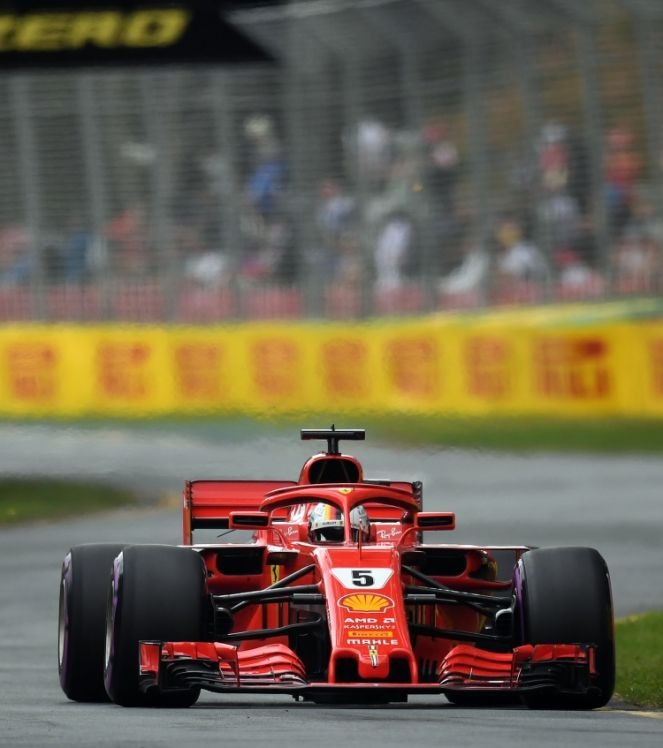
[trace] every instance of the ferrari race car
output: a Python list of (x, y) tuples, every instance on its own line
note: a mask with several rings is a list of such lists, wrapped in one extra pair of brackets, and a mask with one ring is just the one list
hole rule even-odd
[[(225, 693), (279, 693), (314, 702), (351, 704), (403, 702), (412, 694), (444, 694), (450, 702), (462, 705), (495, 705), (522, 701), (530, 707), (591, 709), (607, 704), (614, 686), (614, 642), (610, 579), (603, 557), (592, 548), (483, 547), (426, 542), (431, 532), (454, 530), (454, 513), (422, 511), (422, 483), (366, 479), (360, 461), (339, 451), (339, 440), (364, 440), (364, 431), (332, 429), (301, 430), (302, 439), (326, 439), (328, 449), (307, 459), (297, 480), (198, 480), (186, 482), (183, 497), (183, 545), (87, 544), (73, 547), (63, 561), (60, 591), (58, 651), (60, 684), (72, 701), (111, 701), (124, 706), (192, 706), (202, 690)], [(216, 542), (194, 543), (194, 535), (205, 530), (249, 530), (249, 542)]]

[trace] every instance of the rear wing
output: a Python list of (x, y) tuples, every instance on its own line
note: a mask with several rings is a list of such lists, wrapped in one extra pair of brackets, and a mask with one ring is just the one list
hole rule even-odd
[(254, 511), (258, 510), (266, 493), (276, 489), (297, 485), (295, 481), (280, 480), (198, 480), (194, 481), (186, 481), (183, 494), (183, 544), (192, 545), (193, 531), (200, 528), (225, 529), (229, 528), (229, 516), (231, 511)]

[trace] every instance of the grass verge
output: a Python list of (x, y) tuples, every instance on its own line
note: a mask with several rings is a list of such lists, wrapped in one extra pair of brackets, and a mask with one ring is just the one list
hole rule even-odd
[(14, 421), (17, 425), (32, 424), (90, 429), (119, 427), (138, 431), (179, 433), (218, 442), (280, 434), (297, 440), (299, 427), (323, 428), (335, 423), (338, 428), (366, 428), (368, 442), (380, 441), (402, 446), (441, 447), (523, 452), (545, 451), (563, 453), (622, 454), (663, 454), (663, 419), (605, 417), (565, 418), (552, 416), (500, 416), (419, 415), (406, 412), (390, 414), (362, 413), (359, 409), (352, 414), (342, 413), (303, 412), (249, 416), (229, 413), (205, 413), (185, 415), (167, 415), (148, 418), (66, 419)]
[(663, 611), (632, 616), (616, 622), (617, 679), (616, 691), (620, 697), (629, 702), (648, 707), (663, 708)]
[(541, 451), (609, 453), (663, 453), (663, 427), (660, 421), (616, 419), (580, 419), (483, 417), (456, 418), (406, 417), (397, 419), (382, 418), (374, 420), (373, 425), (378, 436), (400, 443), (516, 451)]
[(576, 419), (550, 417), (460, 416), (429, 416), (406, 414), (377, 416), (373, 414), (342, 417), (316, 414), (296, 417), (291, 415), (278, 424), (282, 426), (285, 422), (308, 427), (328, 426), (334, 421), (338, 427), (366, 427), (369, 441), (376, 439), (393, 444), (432, 447), (444, 447), (524, 452), (545, 451), (564, 453), (627, 454), (663, 454), (663, 421), (654, 419), (596, 418)]
[(0, 525), (9, 525), (42, 520), (49, 520), (112, 509), (119, 506), (137, 503), (137, 496), (130, 491), (105, 485), (53, 480), (13, 479), (0, 481)]

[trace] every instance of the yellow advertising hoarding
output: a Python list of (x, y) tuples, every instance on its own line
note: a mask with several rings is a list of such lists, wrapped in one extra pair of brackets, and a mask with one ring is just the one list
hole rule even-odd
[(11, 325), (0, 327), (0, 413), (15, 416), (148, 415), (209, 411), (278, 413), (298, 411), (362, 411), (478, 414), (494, 413), (519, 414), (663, 416), (663, 321), (602, 322), (578, 325), (562, 319), (544, 323), (534, 317), (455, 317), (447, 316), (402, 321), (354, 323), (251, 323), (210, 327)]

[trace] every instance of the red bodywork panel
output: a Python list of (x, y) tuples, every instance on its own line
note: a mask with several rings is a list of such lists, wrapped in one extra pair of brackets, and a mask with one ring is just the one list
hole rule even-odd
[(243, 510), (255, 510), (259, 509), (265, 494), (277, 489), (296, 485), (295, 481), (243, 480), (198, 480), (186, 482), (183, 497), (183, 544), (191, 545), (193, 541), (193, 531), (198, 527), (212, 527), (220, 529), (227, 528), (230, 511)]
[[(141, 642), (139, 653), (141, 678), (148, 684), (155, 686), (163, 680), (162, 673), (165, 666), (186, 661), (204, 664), (219, 691), (256, 691), (266, 690), (276, 692), (319, 691), (331, 687), (366, 686), (366, 681), (351, 683), (339, 683), (332, 677), (326, 683), (308, 681), (305, 665), (290, 648), (279, 644), (244, 650), (223, 643), (169, 642)], [(528, 668), (535, 666), (547, 668), (563, 665), (580, 667), (590, 675), (596, 675), (593, 648), (579, 645), (524, 645), (506, 653), (491, 652), (465, 645), (457, 645), (449, 651), (438, 669), (439, 687), (433, 687), (415, 677), (401, 682), (379, 683), (387, 674), (382, 662), (374, 665), (369, 661), (364, 669), (373, 676), (372, 688), (400, 689), (409, 693), (466, 690), (516, 690), (528, 688), (523, 672)], [(406, 658), (410, 653), (404, 650)]]

